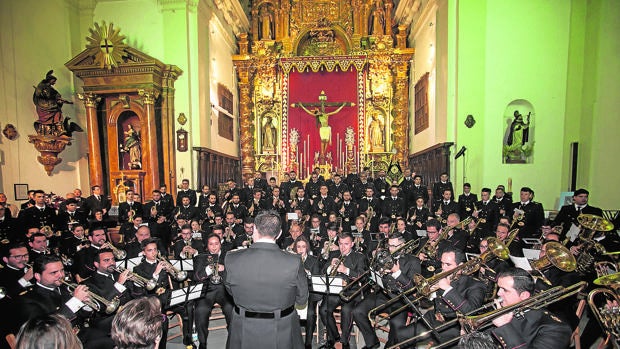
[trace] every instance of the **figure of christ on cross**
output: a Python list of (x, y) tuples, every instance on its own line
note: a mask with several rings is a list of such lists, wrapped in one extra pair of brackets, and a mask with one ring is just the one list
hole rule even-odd
[[(352, 107), (356, 104), (352, 102), (340, 102), (336, 103), (330, 102), (326, 102), (327, 97), (324, 91), (322, 91), (318, 98), (320, 102), (318, 103), (309, 103), (303, 104), (302, 102), (292, 103), (291, 107), (296, 108), (298, 107), (307, 113), (315, 117), (317, 121), (317, 125), (319, 128), (319, 134), (321, 141), (320, 163), (323, 164), (325, 163), (327, 148), (331, 141), (331, 128), (328, 123), (329, 116), (339, 113), (344, 107)], [(326, 107), (338, 107), (334, 111), (328, 112), (326, 111)], [(316, 107), (311, 110), (307, 107)]]

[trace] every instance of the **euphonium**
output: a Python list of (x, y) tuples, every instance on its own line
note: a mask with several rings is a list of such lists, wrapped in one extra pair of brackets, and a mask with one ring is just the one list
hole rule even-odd
[(588, 295), (588, 304), (591, 310), (607, 337), (604, 342), (608, 342), (610, 338), (617, 344), (620, 344), (620, 298), (618, 294), (606, 288), (598, 288), (591, 291)]
[(575, 258), (567, 248), (560, 243), (555, 241), (551, 241), (544, 244), (543, 247), (545, 250), (545, 255), (537, 260), (531, 262), (530, 264), (533, 270), (530, 272), (534, 278), (541, 278), (541, 280), (551, 286), (551, 282), (544, 276), (543, 271), (552, 266), (554, 266), (559, 269), (566, 272), (573, 272), (576, 268), (576, 262)]
[[(118, 308), (120, 304), (118, 297), (115, 297), (110, 300), (105, 299), (105, 298), (90, 291), (88, 293), (90, 300), (82, 302), (91, 308), (96, 311), (99, 311), (101, 308), (99, 304), (100, 303), (104, 305), (106, 314), (111, 314), (115, 312)], [(64, 280), (61, 282), (66, 285), (70, 291), (74, 291), (78, 285)]]
[(157, 259), (160, 261), (164, 263), (164, 269), (175, 278), (178, 282), (185, 280), (188, 276), (186, 271), (179, 270), (174, 267), (170, 262), (159, 253), (158, 252)]
[[(127, 279), (131, 281), (136, 285), (140, 287), (143, 287), (150, 291), (154, 289), (157, 285), (157, 280), (153, 279), (147, 279), (141, 276), (140, 275), (130, 271), (128, 274)], [(120, 273), (124, 272), (126, 269), (122, 267), (118, 266), (119, 267), (113, 266), (111, 269)]]
[(113, 253), (116, 260), (122, 260), (126, 258), (127, 256), (127, 254), (125, 250), (119, 249), (116, 247), (110, 242), (106, 242), (102, 247), (103, 248), (107, 247), (111, 249)]

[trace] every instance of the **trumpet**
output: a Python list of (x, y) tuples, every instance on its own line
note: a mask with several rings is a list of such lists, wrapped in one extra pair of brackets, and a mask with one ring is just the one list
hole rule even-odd
[(129, 209), (128, 216), (128, 221), (129, 223), (133, 223), (134, 219), (134, 218), (136, 214), (135, 210), (131, 209), (130, 211)]
[(337, 270), (343, 262), (345, 257), (345, 256), (341, 254), (341, 255), (336, 263), (333, 263), (331, 267), (332, 267), (331, 271), (329, 275), (331, 277), (335, 277), (338, 272)]
[[(498, 317), (511, 312), (520, 315), (529, 310), (535, 309), (540, 309), (548, 305), (572, 296), (580, 292), (586, 287), (587, 283), (583, 281), (567, 287), (559, 286), (549, 289), (515, 304), (497, 309), (483, 314), (474, 316), (458, 314), (456, 319), (442, 324), (440, 327), (433, 329), (438, 331), (444, 328), (452, 326), (458, 322), (464, 330), (468, 333), (478, 330), (487, 326)], [(392, 349), (402, 347), (426, 337), (431, 331), (430, 330), (408, 339), (387, 348)], [(460, 340), (460, 336), (443, 342), (438, 346), (432, 348), (443, 348), (453, 345)], [(490, 308), (494, 303), (490, 303), (481, 308)], [(483, 309), (477, 309), (470, 314), (478, 312)]]
[[(130, 271), (128, 275), (127, 279), (131, 281), (136, 285), (140, 287), (143, 287), (150, 291), (154, 289), (157, 285), (157, 280), (153, 279), (147, 279), (141, 276), (140, 275)], [(121, 273), (128, 269), (119, 266), (117, 267), (111, 267), (112, 271), (116, 271), (120, 273)]]
[(616, 344), (620, 344), (620, 298), (618, 294), (606, 288), (598, 288), (591, 291), (588, 295), (588, 304), (594, 316), (607, 336), (603, 343), (608, 343), (611, 338)]
[[(184, 253), (185, 260), (186, 259), (191, 259), (193, 258), (193, 254), (188, 250), (187, 249)], [(191, 241), (189, 240), (184, 240), (185, 246), (189, 246), (191, 249)]]
[[(96, 311), (100, 311), (101, 307), (99, 303), (103, 304), (105, 307), (105, 313), (110, 314), (114, 313), (118, 308), (120, 304), (120, 301), (117, 296), (109, 300), (88, 290), (88, 294), (90, 299), (82, 302), (91, 308)], [(73, 292), (79, 285), (63, 280), (61, 282), (68, 287), (69, 291)]]
[(212, 284), (217, 285), (221, 283), (222, 279), (220, 275), (219, 274), (218, 265), (218, 261), (216, 260), (211, 256), (209, 256), (209, 263), (211, 266), (213, 270), (213, 274), (210, 276), (210, 280)]
[(111, 249), (113, 253), (116, 260), (122, 260), (126, 258), (127, 256), (127, 254), (125, 250), (120, 249), (116, 247), (110, 242), (107, 242), (103, 244), (102, 247), (103, 248), (107, 247)]
[(329, 240), (324, 243), (324, 247), (321, 253), (321, 257), (326, 260), (329, 258), (329, 254), (331, 250), (331, 245), (333, 245), (335, 239), (329, 238)]
[(230, 243), (232, 239), (231, 240), (232, 229), (231, 224), (229, 224), (225, 227), (224, 236), (225, 242)]
[(180, 282), (185, 280), (188, 276), (186, 271), (179, 270), (174, 267), (170, 262), (159, 253), (158, 252), (157, 259), (159, 261), (164, 263), (164, 269), (170, 274), (178, 281)]

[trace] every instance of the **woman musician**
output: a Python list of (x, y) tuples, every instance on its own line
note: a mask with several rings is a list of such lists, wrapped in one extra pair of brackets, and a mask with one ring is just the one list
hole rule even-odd
[[(305, 236), (301, 235), (296, 238), (293, 244), (293, 252), (300, 255), (306, 274), (308, 277), (308, 287), (312, 292), (312, 287), (311, 276), (320, 274), (321, 268), (320, 261), (318, 257), (309, 254), (310, 250), (310, 246), (309, 242)], [(320, 294), (311, 292), (308, 299), (308, 304), (305, 328), (306, 337), (305, 340), (305, 346), (308, 348), (312, 346), (312, 338), (316, 326), (317, 310), (318, 301), (322, 299), (322, 295)]]
[(424, 200), (421, 196), (416, 199), (416, 206), (410, 208), (407, 213), (407, 222), (408, 230), (414, 232), (417, 230), (426, 230), (426, 221), (428, 220), (430, 213), (429, 209), (424, 205)]

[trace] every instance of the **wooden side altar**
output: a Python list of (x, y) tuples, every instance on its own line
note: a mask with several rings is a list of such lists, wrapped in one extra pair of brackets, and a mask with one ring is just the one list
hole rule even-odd
[(305, 178), (314, 167), (319, 167), (324, 174), (336, 169), (346, 172), (367, 166), (374, 170), (387, 169), (390, 163), (398, 163), (405, 168), (408, 158), (409, 70), (414, 51), (406, 46), (406, 27), (396, 27), (392, 20), (393, 0), (303, 0), (292, 2), (280, 0), (252, 1), (252, 19), (251, 32), (239, 35), (239, 54), (233, 57), (239, 82), (242, 173), (245, 177), (256, 171), (282, 173), (293, 169)]
[[(133, 189), (145, 201), (151, 198), (151, 192), (165, 182), (169, 189), (174, 187), (175, 159), (174, 136), (174, 82), (182, 72), (177, 66), (166, 64), (124, 44), (118, 29), (104, 23), (101, 27), (95, 23), (86, 49), (65, 64), (83, 83), (83, 93), (77, 93), (86, 109), (89, 150), (89, 165), (91, 185), (102, 185), (108, 193), (113, 193), (115, 188), (124, 187)], [(119, 195), (112, 195), (112, 203), (118, 205)]]

